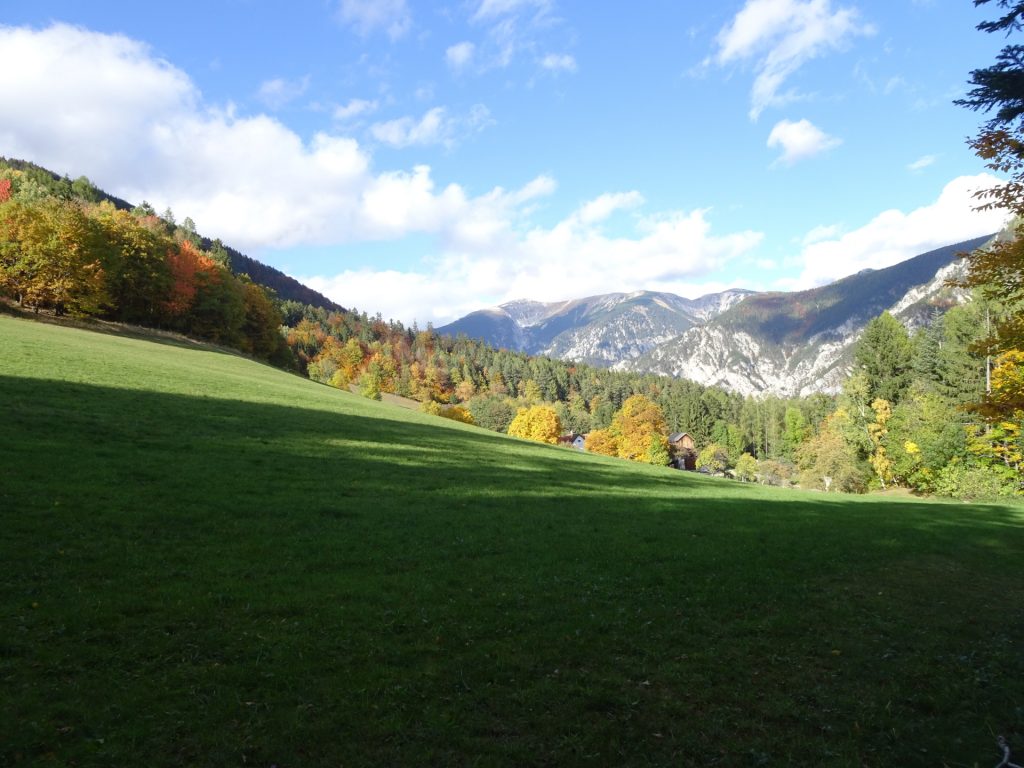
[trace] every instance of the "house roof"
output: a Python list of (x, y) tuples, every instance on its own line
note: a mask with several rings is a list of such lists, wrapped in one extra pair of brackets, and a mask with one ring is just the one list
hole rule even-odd
[(677, 432), (669, 435), (668, 440), (671, 443), (679, 442), (683, 438), (689, 434), (685, 432)]

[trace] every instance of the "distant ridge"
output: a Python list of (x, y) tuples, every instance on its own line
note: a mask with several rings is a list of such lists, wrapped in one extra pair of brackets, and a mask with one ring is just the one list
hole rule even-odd
[(848, 368), (850, 347), (868, 321), (888, 309), (911, 328), (924, 324), (932, 310), (942, 311), (968, 298), (945, 283), (961, 267), (956, 255), (982, 247), (992, 234), (926, 252), (888, 268), (862, 271), (825, 286), (798, 292), (757, 292), (737, 289), (690, 299), (659, 292), (616, 293), (551, 303), (521, 300), (478, 311), (436, 330), (440, 333), (478, 338), (495, 346), (620, 369), (677, 376), (747, 394), (767, 392), (783, 395), (835, 390)]

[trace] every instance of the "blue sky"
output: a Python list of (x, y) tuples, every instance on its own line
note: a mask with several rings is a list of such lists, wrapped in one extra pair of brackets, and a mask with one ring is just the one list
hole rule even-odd
[(883, 268), (920, 252), (999, 229), (1001, 217), (972, 211), (971, 191), (996, 182), (964, 144), (982, 118), (950, 103), (965, 92), (969, 70), (988, 65), (1005, 40), (974, 30), (993, 10), (962, 0), (781, 0), (597, 2), (546, 0), (312, 0), (285, 4), (238, 0), (147, 4), (37, 0), (6, 5), (0, 13), (0, 49), (11, 64), (0, 73), (0, 154), (28, 159), (74, 177), (84, 174), (110, 192), (194, 219), (199, 229), (295, 276), (343, 304), (403, 321), (442, 324), (471, 310), (522, 297), (552, 301), (614, 291), (666, 290), (692, 297), (728, 287), (787, 290), (820, 284), (868, 267)]

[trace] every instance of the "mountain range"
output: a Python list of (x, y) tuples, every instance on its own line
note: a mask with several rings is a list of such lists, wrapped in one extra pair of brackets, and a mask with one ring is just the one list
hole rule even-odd
[(553, 303), (519, 300), (475, 312), (436, 330), (440, 333), (477, 338), (499, 347), (599, 366), (680, 377), (746, 394), (769, 393), (784, 396), (837, 390), (849, 369), (852, 347), (866, 323), (887, 309), (911, 330), (926, 323), (930, 315), (966, 300), (964, 292), (946, 284), (963, 266), (957, 255), (983, 246), (993, 236), (985, 236), (924, 253), (885, 269), (863, 271), (827, 285), (798, 292), (759, 292), (735, 289), (690, 299), (663, 292), (614, 293)]

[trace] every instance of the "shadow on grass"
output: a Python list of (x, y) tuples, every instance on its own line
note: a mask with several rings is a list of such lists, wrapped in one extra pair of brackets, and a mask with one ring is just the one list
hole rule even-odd
[[(287, 513), (296, 501), (328, 508), (336, 500), (360, 498), (370, 511), (428, 514), (453, 508), (532, 514), (542, 507), (547, 514), (624, 515), (674, 514), (685, 520), (711, 515), (724, 516), (718, 524), (753, 532), (765, 529), (765, 519), (826, 525), (831, 531), (879, 539), (910, 530), (951, 541), (973, 536), (990, 546), (1000, 530), (1008, 532), (1007, 544), (1020, 544), (1021, 511), (1010, 506), (949, 504), (782, 491), (584, 455), (566, 449), (519, 442), (481, 430), (468, 429), (439, 420), (435, 426), (404, 420), (398, 413), (339, 395), (337, 411), (321, 410), (0, 376), (0, 392), (7, 410), (10, 439), (4, 443), (8, 495), (20, 490), (18, 503), (30, 503), (40, 486), (57, 490), (79, 471), (88, 486), (120, 488), (137, 476), (146, 476), (150, 485), (173, 487), (196, 503), (218, 504), (224, 510), (238, 503), (240, 487), (246, 503), (267, 507), (267, 512)], [(291, 487), (302, 489), (303, 499), (296, 499)]]
[(925, 749), (934, 760), (966, 765), (990, 746), (992, 732), (1020, 731), (1024, 670), (1013, 640), (1024, 629), (1018, 568), (1024, 532), (1016, 509), (799, 494), (717, 481), (524, 443), (438, 420), (436, 426), (340, 393), (310, 409), (0, 376), (0, 563), (0, 680), (0, 764), (365, 765), (437, 764), (542, 765), (914, 765)]

